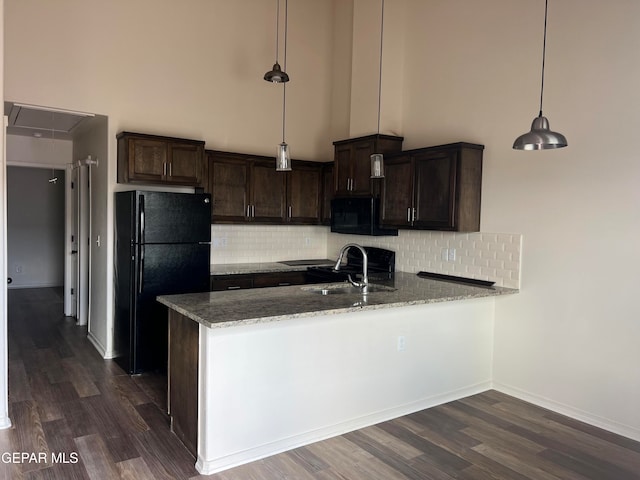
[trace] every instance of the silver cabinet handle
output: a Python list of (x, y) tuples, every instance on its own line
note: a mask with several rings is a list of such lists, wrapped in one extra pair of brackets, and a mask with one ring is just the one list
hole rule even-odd
[(167, 165), (169, 165), (169, 177), (173, 176), (172, 175), (172, 164), (171, 162)]
[(250, 214), (250, 210), (251, 206), (249, 205), (247, 205), (246, 210), (246, 217), (250, 217), (251, 216)]
[(292, 218), (292, 207), (293, 206), (289, 205), (288, 210), (288, 218)]
[(416, 219), (416, 208), (413, 208), (412, 211), (412, 221), (415, 221)]
[(166, 162), (163, 162), (163, 176), (166, 176), (167, 174), (167, 166)]
[(411, 209), (409, 206), (407, 209), (407, 222), (411, 222)]
[(229, 286), (228, 285), (227, 290), (233, 290), (240, 289), (243, 287), (237, 286)]

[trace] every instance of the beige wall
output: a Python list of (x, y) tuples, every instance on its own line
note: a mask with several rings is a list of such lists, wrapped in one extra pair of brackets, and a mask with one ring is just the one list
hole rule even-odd
[(33, 166), (55, 166), (63, 169), (72, 162), (72, 140), (56, 140), (17, 135), (7, 135), (6, 140), (6, 159), (8, 163), (12, 165)]
[(521, 0), (447, 1), (408, 0), (406, 20), (404, 133), (408, 147), (462, 140), (485, 143), (482, 230), (493, 232), (519, 232), (523, 234), (521, 294), (496, 302), (496, 323), (494, 380), (498, 388), (640, 439), (640, 377), (637, 370), (640, 363), (640, 304), (637, 300), (638, 272), (640, 268), (640, 163), (632, 141), (640, 127), (640, 64), (638, 60), (640, 3), (622, 0), (609, 2), (568, 0), (549, 3), (544, 111), (554, 129), (568, 136), (569, 148), (556, 151), (524, 152), (511, 150), (514, 138), (528, 130), (538, 110), (544, 3)]
[[(636, 371), (640, 360), (640, 305), (635, 298), (640, 264), (639, 163), (631, 141), (640, 126), (640, 65), (637, 61), (639, 3), (629, 0), (568, 0), (550, 3), (545, 109), (553, 128), (567, 135), (570, 147), (559, 151), (517, 152), (510, 149), (514, 139), (528, 129), (538, 109), (543, 3), (524, 0), (389, 0), (389, 14), (402, 28), (402, 41), (384, 31), (400, 64), (401, 87), (389, 94), (402, 106), (396, 122), (408, 148), (461, 140), (485, 144), (482, 230), (493, 232), (515, 232), (523, 234), (521, 294), (496, 301), (494, 380), (498, 388), (640, 439), (640, 380)], [(7, 0), (6, 7), (5, 99), (104, 114), (110, 118), (110, 193), (115, 185), (115, 132), (126, 129), (204, 138), (210, 147), (270, 153), (279, 140), (280, 97), (276, 87), (260, 80), (273, 61), (274, 2), (258, 0), (235, 2), (208, 0), (170, 1)], [(355, 1), (351, 85), (333, 93), (328, 68), (335, 64), (332, 15), (345, 8), (336, 1), (299, 0), (290, 4), (290, 44), (288, 70), (293, 79), (288, 90), (288, 135), (294, 156), (319, 160), (330, 158), (337, 125), (347, 134), (372, 133), (375, 126), (375, 86), (361, 82), (378, 58), (360, 58), (361, 40), (358, 13), (363, 7), (373, 26), (379, 2)], [(351, 88), (350, 112), (338, 108)], [(346, 38), (347, 21), (337, 31)]]
[[(7, 73), (5, 93), (7, 99), (109, 115), (112, 133), (125, 129), (207, 140), (207, 148), (244, 150), (253, 153), (272, 154), (281, 138), (282, 86), (263, 82), (262, 75), (273, 66), (275, 55), (275, 2), (260, 0), (233, 2), (218, 0), (191, 0), (187, 3), (168, 0), (104, 1), (97, 0), (27, 1), (9, 0), (6, 5), (6, 43), (5, 62)], [(331, 152), (328, 132), (331, 85), (324, 72), (330, 72), (332, 41), (332, 1), (300, 0), (289, 4), (289, 32), (287, 69), (292, 79), (287, 88), (287, 140), (295, 157), (303, 159), (327, 159)]]

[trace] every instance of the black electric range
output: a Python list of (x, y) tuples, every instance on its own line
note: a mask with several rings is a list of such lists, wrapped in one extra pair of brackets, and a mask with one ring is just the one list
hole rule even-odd
[[(362, 276), (363, 268), (363, 256), (359, 249), (352, 247), (347, 251), (346, 258), (346, 264), (343, 263), (338, 272), (334, 271), (332, 266), (312, 266), (307, 268), (307, 276), (309, 283), (325, 283), (346, 281), (350, 273), (355, 280), (356, 275)], [(367, 253), (368, 261), (368, 277), (370, 282), (380, 281), (392, 279), (395, 269), (395, 252), (390, 250), (365, 246), (364, 248)]]

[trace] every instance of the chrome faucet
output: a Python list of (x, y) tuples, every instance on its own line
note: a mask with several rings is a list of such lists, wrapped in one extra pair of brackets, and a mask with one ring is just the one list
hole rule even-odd
[(363, 277), (361, 282), (354, 281), (349, 273), (348, 275), (348, 279), (351, 284), (356, 287), (360, 288), (363, 294), (368, 294), (368, 257), (365, 249), (361, 246), (357, 244), (353, 243), (345, 244), (340, 251), (339, 255), (333, 270), (337, 272), (340, 268), (344, 254), (348, 250), (352, 247), (359, 249), (362, 254), (363, 258)]

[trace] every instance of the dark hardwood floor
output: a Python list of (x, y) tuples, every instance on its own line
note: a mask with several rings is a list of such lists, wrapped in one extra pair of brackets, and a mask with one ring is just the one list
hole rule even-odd
[(207, 477), (199, 476), (194, 467), (194, 459), (170, 431), (167, 417), (164, 413), (166, 378), (152, 375), (129, 377), (112, 361), (103, 361), (86, 338), (86, 329), (75, 326), (74, 320), (63, 317), (61, 289), (9, 290), (9, 369), (11, 429), (0, 431), (0, 479), (132, 479), (299, 480), (501, 479), (510, 480), (622, 480), (640, 479), (640, 443), (636, 442), (521, 401), (495, 391), (490, 391), (277, 455)]

